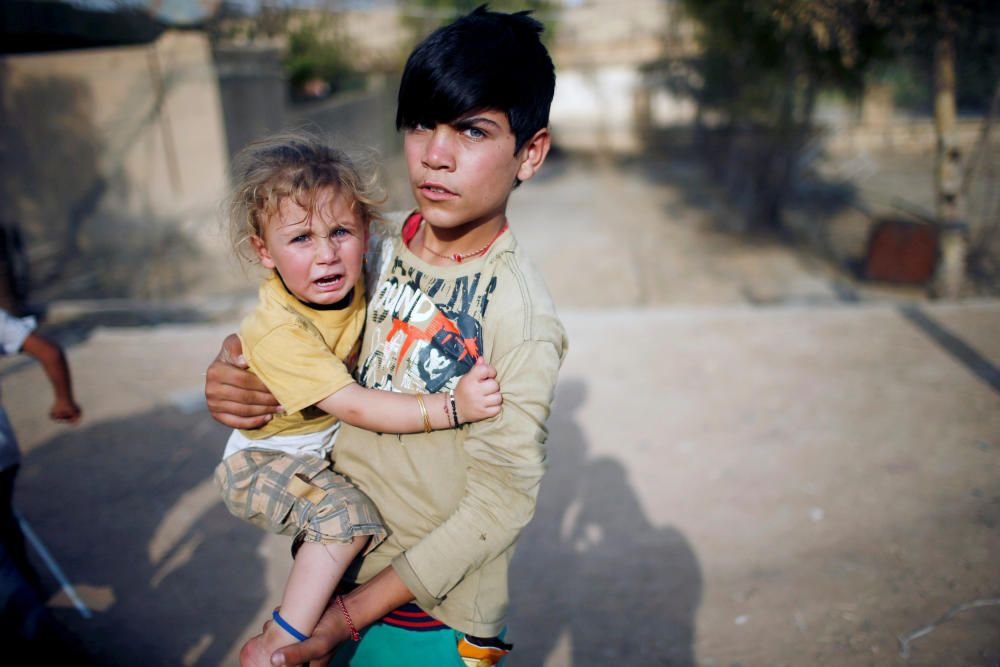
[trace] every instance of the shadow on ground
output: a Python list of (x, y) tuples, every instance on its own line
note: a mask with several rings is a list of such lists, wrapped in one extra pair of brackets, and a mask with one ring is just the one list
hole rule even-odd
[(587, 441), (575, 419), (586, 394), (586, 385), (576, 380), (560, 383), (550, 424), (549, 468), (541, 488), (536, 516), (523, 535), (513, 562), (511, 579), (512, 619), (510, 635), (517, 664), (585, 667), (612, 664), (659, 664), (680, 667), (694, 667), (695, 614), (701, 598), (702, 580), (699, 563), (685, 536), (674, 528), (654, 526), (647, 517), (621, 463), (609, 457), (589, 457)]
[[(227, 434), (203, 412), (188, 414), (166, 408), (154, 412), (69, 432), (37, 448), (24, 458), (15, 504), (67, 574), (94, 606), (109, 605), (88, 621), (71, 609), (57, 609), (56, 616), (74, 634), (82, 638), (98, 664), (142, 664), (146, 666), (217, 666), (244, 632), (266, 596), (258, 547), (264, 533), (230, 516), (218, 499), (211, 477)], [(46, 580), (55, 592), (57, 583), (46, 570)]]

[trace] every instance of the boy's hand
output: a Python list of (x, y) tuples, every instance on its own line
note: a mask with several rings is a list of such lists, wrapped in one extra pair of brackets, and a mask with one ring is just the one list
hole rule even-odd
[(49, 413), (51, 420), (72, 424), (76, 424), (80, 419), (82, 412), (80, 408), (75, 402), (70, 399), (57, 399), (53, 404)]
[(502, 398), (499, 385), (496, 379), (496, 370), (485, 361), (483, 357), (479, 357), (474, 365), (460, 380), (455, 390), (456, 404), (459, 422), (464, 423), (477, 421), (495, 416), (500, 413)]
[(239, 429), (250, 429), (262, 426), (272, 419), (272, 415), (281, 411), (278, 401), (255, 375), (246, 370), (248, 366), (242, 354), (241, 340), (234, 333), (225, 339), (219, 354), (208, 368), (206, 374), (205, 395), (208, 408), (213, 418), (227, 426)]
[[(271, 655), (270, 662), (276, 667), (307, 664), (311, 667), (326, 667), (337, 645), (349, 638), (344, 629), (340, 610), (330, 605), (323, 613), (309, 638), (301, 642), (291, 644), (281, 648)], [(273, 621), (269, 620), (264, 623), (264, 632)]]

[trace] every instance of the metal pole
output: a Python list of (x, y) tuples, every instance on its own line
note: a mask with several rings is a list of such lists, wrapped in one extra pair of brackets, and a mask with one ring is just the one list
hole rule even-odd
[(89, 619), (93, 616), (91, 611), (78, 595), (73, 586), (68, 580), (52, 556), (24, 518), (15, 510), (14, 514), (23, 533), (54, 576), (59, 582), (63, 591), (65, 592), (79, 612), (84, 618)]

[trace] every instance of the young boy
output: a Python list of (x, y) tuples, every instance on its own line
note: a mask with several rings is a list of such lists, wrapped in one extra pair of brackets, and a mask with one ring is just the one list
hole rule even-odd
[(363, 548), (374, 548), (386, 534), (377, 510), (350, 482), (329, 469), (329, 455), (342, 422), (383, 432), (408, 433), (456, 428), (464, 421), (475, 421), (499, 414), (501, 397), (491, 369), (479, 358), (477, 349), (465, 351), (471, 370), (452, 392), (411, 396), (365, 388), (355, 383), (350, 373), (366, 314), (362, 270), (370, 223), (378, 219), (376, 181), (349, 155), (306, 133), (290, 133), (257, 141), (240, 152), (234, 166), (235, 181), (229, 216), (232, 239), (238, 252), (249, 246), (262, 266), (272, 271), (260, 287), (258, 305), (241, 323), (239, 336), (251, 369), (281, 401), (287, 412), (258, 429), (233, 431), (215, 477), (227, 507), (235, 515), (269, 531), (294, 536), (296, 556), (274, 624), (247, 643), (240, 655), (242, 665), (266, 666), (273, 651), (311, 633), (347, 566)]
[[(20, 454), (15, 435), (5, 412), (0, 405), (0, 628), (0, 636), (9, 638), (8, 631), (16, 641), (42, 640), (47, 619), (47, 613), (43, 605), (47, 595), (38, 576), (29, 561), (23, 534), (12, 506), (15, 482), (20, 464)], [(0, 308), (0, 353), (8, 355), (24, 352), (41, 363), (54, 392), (54, 399), (49, 411), (50, 418), (75, 425), (81, 417), (81, 410), (74, 397), (69, 368), (63, 351), (60, 346), (35, 333), (35, 318), (16, 318)]]
[[(337, 649), (334, 664), (436, 666), (485, 661), (493, 665), (509, 647), (500, 640), (506, 628), (508, 568), (519, 534), (531, 518), (545, 464), (545, 425), (567, 341), (547, 289), (507, 226), (506, 203), (515, 186), (536, 174), (549, 150), (548, 113), (554, 88), (553, 65), (539, 38), (542, 26), (525, 13), (501, 14), (481, 8), (425, 38), (408, 59), (399, 94), (397, 126), (404, 131), (404, 150), (417, 210), (371, 243), (369, 306), (357, 380), (367, 387), (404, 392), (446, 390), (469, 367), (461, 349), (473, 344), (496, 369), (504, 400), (501, 415), (458, 430), (403, 436), (381, 435), (344, 426), (340, 435), (334, 465), (374, 501), (388, 527), (388, 539), (353, 564), (345, 577), (363, 583), (330, 605), (309, 640), (283, 648), (272, 656), (272, 664), (298, 664), (327, 655), (344, 640), (360, 638)], [(215, 418), (236, 427), (260, 424), (274, 408), (264, 389), (227, 360), (239, 358), (239, 348), (231, 337), (208, 373), (205, 396)], [(442, 333), (444, 321), (452, 322), (461, 335)]]

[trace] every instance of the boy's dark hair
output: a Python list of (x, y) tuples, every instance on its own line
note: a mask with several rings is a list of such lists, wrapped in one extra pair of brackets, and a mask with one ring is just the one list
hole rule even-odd
[(485, 4), (448, 25), (437, 29), (416, 47), (406, 63), (399, 90), (396, 129), (450, 123), (472, 112), (495, 109), (506, 113), (516, 140), (515, 154), (539, 130), (547, 126), (555, 82), (554, 66), (539, 37), (545, 27), (525, 11), (509, 14), (490, 11)]

